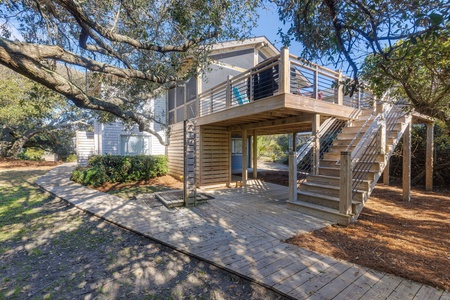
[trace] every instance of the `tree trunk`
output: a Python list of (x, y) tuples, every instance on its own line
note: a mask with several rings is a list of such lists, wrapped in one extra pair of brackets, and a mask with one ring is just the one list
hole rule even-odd
[(17, 158), (22, 148), (25, 144), (28, 141), (34, 136), (44, 131), (40, 129), (38, 130), (32, 130), (28, 131), (21, 137), (17, 139), (13, 142), (11, 147), (7, 152), (7, 157), (16, 158)]

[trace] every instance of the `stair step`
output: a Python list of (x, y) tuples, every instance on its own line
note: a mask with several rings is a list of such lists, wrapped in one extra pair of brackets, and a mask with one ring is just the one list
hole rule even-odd
[(377, 116), (371, 116), (371, 114), (361, 114), (360, 116), (359, 114), (358, 121), (365, 120), (367, 120), (369, 118), (373, 119)]
[[(318, 197), (322, 199), (322, 198), (326, 198), (323, 203), (315, 203), (317, 204), (321, 204), (328, 207), (338, 208), (340, 190), (340, 186), (329, 185), (325, 185), (321, 183), (316, 183), (307, 181), (302, 183), (300, 187), (299, 193), (306, 192), (311, 193), (308, 195), (313, 195)], [(360, 202), (364, 200), (367, 195), (367, 192), (362, 190), (357, 190), (355, 195), (353, 198), (355, 201)], [(336, 207), (331, 203), (328, 205), (324, 203), (329, 201), (338, 203)], [(314, 200), (309, 202), (315, 202)]]
[(347, 146), (349, 145), (332, 145), (329, 150), (329, 152), (337, 152), (339, 153), (343, 151), (351, 151), (355, 149), (357, 143), (355, 143), (349, 147)]
[[(332, 167), (340, 167), (340, 165), (336, 163), (340, 160), (337, 158), (331, 158), (331, 160), (329, 156), (325, 155), (323, 159), (320, 160), (319, 166)], [(375, 160), (375, 163), (383, 163), (384, 161), (384, 155), (380, 154), (380, 156), (379, 154)], [(332, 155), (335, 153), (331, 152), (331, 156)], [(339, 156), (335, 156), (340, 158), (340, 153)]]
[[(308, 182), (317, 183), (339, 186), (340, 184), (340, 179), (339, 177), (323, 175), (310, 175), (307, 180)], [(360, 186), (360, 189), (364, 191), (368, 191), (369, 187), (372, 182), (371, 180), (363, 180)]]
[(364, 133), (366, 128), (365, 127), (362, 131), (360, 127), (352, 126), (348, 127), (346, 127), (342, 128), (342, 133), (349, 134), (355, 134), (359, 132), (361, 130), (362, 133)]
[(348, 225), (352, 220), (352, 215), (341, 214), (338, 210), (318, 205), (311, 203), (301, 201), (297, 201), (293, 202), (288, 200), (287, 204), (287, 208), (293, 210), (301, 212), (305, 214), (324, 219), (342, 225)]
[(373, 110), (374, 109), (363, 109), (365, 110), (361, 110), (361, 112), (360, 116), (367, 116), (372, 114)]
[[(321, 167), (323, 166), (319, 167), (319, 175), (334, 176), (339, 177), (340, 175), (340, 170), (339, 168), (329, 167)], [(374, 180), (375, 176), (378, 172), (379, 171), (369, 171), (365, 179), (363, 180)]]
[[(337, 161), (340, 160), (341, 153), (339, 152), (334, 152), (330, 150), (330, 151), (324, 154), (323, 159), (328, 160), (333, 160)], [(377, 162), (381, 162), (384, 161), (384, 155), (379, 153), (376, 159)], [(393, 145), (389, 145), (387, 148), (387, 150), (390, 150), (392, 146)]]
[[(306, 202), (309, 203), (334, 209), (339, 210), (339, 203), (340, 201), (338, 197), (334, 197), (325, 195), (317, 195), (313, 193), (306, 191), (299, 191), (298, 194), (298, 201)], [(352, 200), (352, 213), (355, 213), (362, 204), (362, 203), (356, 200)]]
[(355, 136), (356, 133), (348, 133), (342, 132), (338, 134), (337, 139), (342, 140), (340, 139), (348, 140), (352, 140)]

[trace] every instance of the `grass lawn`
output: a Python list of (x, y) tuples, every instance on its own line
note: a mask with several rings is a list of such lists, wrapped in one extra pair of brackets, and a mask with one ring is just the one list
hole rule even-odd
[(280, 295), (215, 267), (180, 253), (90, 215), (43, 191), (33, 184), (34, 180), (49, 170), (0, 170), (0, 299), (169, 299), (283, 299)]

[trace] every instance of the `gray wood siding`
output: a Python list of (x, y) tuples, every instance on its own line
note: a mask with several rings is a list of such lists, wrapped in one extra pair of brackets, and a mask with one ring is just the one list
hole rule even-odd
[(76, 143), (77, 159), (77, 163), (82, 166), (86, 165), (89, 157), (95, 154), (94, 145), (94, 133), (92, 132), (77, 131), (76, 134)]
[[(121, 155), (121, 143), (120, 139), (121, 135), (127, 135), (132, 134), (150, 136), (151, 145), (150, 146), (150, 154), (155, 155), (162, 155), (166, 154), (166, 149), (155, 136), (145, 132), (139, 132), (139, 131), (136, 125), (130, 130), (125, 130), (123, 123), (119, 121), (111, 123), (101, 124), (100, 123), (101, 129), (98, 134), (100, 140), (99, 147), (99, 153), (115, 155)], [(166, 100), (166, 96), (162, 95), (150, 103), (147, 109), (154, 113), (155, 118), (159, 118), (160, 120), (165, 121)], [(152, 122), (149, 127), (157, 131), (160, 135), (164, 137), (164, 128), (160, 125)]]
[(171, 126), (170, 144), (167, 149), (168, 161), (169, 172), (168, 174), (178, 179), (184, 174), (183, 164), (184, 160), (184, 144), (183, 142), (184, 138), (183, 123), (178, 123)]
[(123, 129), (123, 124), (120, 122), (114, 122), (116, 123), (103, 124), (103, 128), (101, 138), (102, 136), (102, 154), (120, 155), (120, 133), (127, 133)]
[(230, 179), (230, 140), (230, 132), (224, 127), (202, 126), (200, 130), (200, 137), (197, 141), (197, 165), (200, 172), (197, 181), (200, 186), (215, 184), (226, 184)]

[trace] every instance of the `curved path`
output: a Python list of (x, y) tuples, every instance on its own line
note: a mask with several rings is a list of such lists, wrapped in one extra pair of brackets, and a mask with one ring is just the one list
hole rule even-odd
[(136, 200), (127, 200), (84, 187), (69, 180), (73, 165), (61, 165), (37, 180), (37, 184), (46, 190), (80, 208), (106, 220), (143, 235), (182, 252), (201, 259), (295, 299), (429, 299), (450, 300), (450, 293), (422, 284), (318, 254), (281, 241), (299, 232), (306, 232), (329, 225), (325, 221), (287, 210), (284, 203), (287, 198), (287, 189), (278, 185), (261, 182), (257, 180), (251, 181), (247, 188), (212, 190), (208, 191), (215, 199), (192, 209), (180, 208), (169, 210), (149, 195), (143, 195)]

